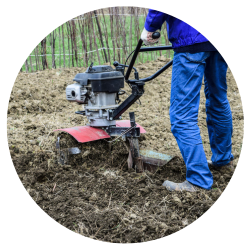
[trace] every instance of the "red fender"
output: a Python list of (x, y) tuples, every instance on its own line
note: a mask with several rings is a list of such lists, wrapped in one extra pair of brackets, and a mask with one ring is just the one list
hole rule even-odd
[[(75, 127), (62, 129), (53, 130), (56, 131), (61, 131), (66, 132), (73, 136), (77, 141), (81, 143), (98, 140), (103, 139), (110, 138), (110, 136), (103, 130), (102, 129), (89, 126), (77, 126), (79, 127)], [(119, 121), (116, 121), (116, 126), (119, 127), (130, 127), (130, 120), (123, 120)], [(140, 133), (146, 133), (145, 129), (141, 126), (138, 124), (137, 123), (137, 127), (140, 127)]]

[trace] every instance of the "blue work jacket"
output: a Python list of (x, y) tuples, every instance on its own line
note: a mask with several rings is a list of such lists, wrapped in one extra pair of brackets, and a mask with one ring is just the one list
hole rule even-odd
[(145, 29), (148, 31), (153, 32), (159, 29), (161, 29), (162, 24), (166, 21), (167, 25), (167, 29), (169, 41), (172, 43), (172, 48), (177, 48), (192, 45), (197, 43), (201, 43), (209, 41), (204, 37), (204, 36), (195, 29), (186, 23), (172, 16), (162, 12), (150, 9), (149, 8), (148, 16), (147, 14), (145, 25)]

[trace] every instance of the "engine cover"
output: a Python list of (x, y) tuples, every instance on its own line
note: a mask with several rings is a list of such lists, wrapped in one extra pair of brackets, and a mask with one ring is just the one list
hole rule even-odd
[(98, 66), (89, 67), (85, 73), (81, 73), (77, 74), (73, 80), (83, 86), (88, 86), (86, 85), (91, 84), (93, 93), (94, 92), (107, 92), (111, 93), (118, 92), (120, 88), (124, 88), (124, 78), (123, 74), (119, 71), (114, 70), (111, 66), (102, 65), (98, 65)]
[[(88, 100), (94, 99), (92, 97), (97, 93), (105, 92), (106, 94), (113, 93), (118, 93), (121, 88), (124, 88), (124, 77), (122, 72), (114, 70), (111, 66), (102, 65), (96, 66), (91, 67), (91, 66), (87, 69), (85, 73), (78, 73), (73, 80), (75, 81), (75, 83), (67, 86), (66, 89), (66, 97), (68, 101), (72, 102), (76, 102), (84, 104), (88, 104)], [(115, 98), (114, 101), (115, 103)]]

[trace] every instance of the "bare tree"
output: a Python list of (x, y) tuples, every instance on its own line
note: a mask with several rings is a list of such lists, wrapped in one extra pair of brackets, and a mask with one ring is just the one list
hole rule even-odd
[(55, 33), (54, 35), (55, 31), (53, 31), (52, 34), (52, 36), (50, 32), (50, 41), (52, 56), (52, 68), (56, 69), (54, 68), (56, 68), (55, 57)]
[(93, 36), (96, 49), (98, 60), (99, 64), (101, 64), (99, 52), (97, 44), (97, 41), (95, 33), (95, 30), (92, 19), (91, 21), (90, 24), (91, 22), (91, 27), (93, 32)]
[(26, 58), (25, 65), (26, 73), (30, 72), (29, 71), (29, 68), (28, 61)]
[[(68, 67), (70, 67), (70, 57), (71, 59), (70, 55), (71, 51), (70, 53), (70, 34), (68, 26), (69, 26), (68, 21), (66, 24), (67, 31), (68, 45), (68, 52), (69, 56)], [(74, 66), (73, 63), (72, 66)]]
[(105, 32), (104, 32), (106, 43), (107, 50), (108, 54), (108, 58), (109, 62), (111, 62), (110, 53), (110, 51), (108, 41), (109, 41), (107, 28), (106, 21), (103, 9), (101, 9), (103, 20), (103, 24)]
[(116, 56), (115, 58), (116, 51), (115, 48), (116, 50), (115, 44), (115, 40), (113, 26), (113, 19), (114, 21), (113, 17), (113, 13), (112, 8), (109, 8), (110, 19), (111, 35), (112, 42), (113, 48), (113, 61), (115, 61)]
[(77, 33), (76, 28), (75, 21), (72, 19), (70, 22), (71, 26), (70, 24), (71, 37), (72, 43), (71, 41), (72, 47), (72, 53), (73, 55), (73, 51), (74, 49), (74, 53), (77, 66), (78, 68), (78, 53), (77, 49), (76, 36), (76, 31)]
[(87, 43), (85, 35), (85, 28), (84, 15), (82, 15), (78, 23), (80, 34), (81, 39), (82, 43), (82, 55), (84, 63), (84, 66), (87, 66), (88, 64), (88, 59), (86, 51), (87, 51)]
[(101, 44), (103, 49), (105, 60), (106, 64), (108, 61), (105, 49), (104, 50), (104, 45), (103, 40), (102, 33), (98, 18), (97, 13), (97, 12), (95, 9), (94, 12), (95, 18), (99, 33), (100, 39)]
[(35, 71), (33, 69), (33, 68), (31, 55), (29, 56), (30, 64), (31, 72)]
[(41, 49), (42, 55), (41, 59), (42, 57), (42, 62), (43, 70), (44, 70), (49, 67), (48, 66), (46, 55), (46, 36), (41, 42)]
[(65, 50), (64, 37), (64, 27), (62, 23), (62, 39), (63, 53), (63, 59), (64, 69), (65, 67)]
[(61, 27), (59, 25), (59, 68), (61, 68), (61, 32), (60, 31)]
[[(117, 60), (121, 62), (126, 59), (128, 54), (133, 51), (137, 41), (139, 40), (141, 31), (140, 28), (141, 17), (145, 20), (147, 13), (147, 9), (135, 7), (114, 7), (110, 8), (98, 10), (87, 13), (69, 21), (59, 27), (57, 31), (55, 30), (41, 41), (41, 42), (33, 51), (27, 59), (24, 64), (26, 72), (32, 72), (35, 70), (40, 70), (48, 69), (50, 66), (47, 59), (47, 46), (51, 46), (52, 68), (56, 68), (56, 49), (55, 45), (58, 45), (59, 53), (59, 60), (58, 67), (62, 67), (62, 53), (63, 55), (63, 67), (80, 67), (83, 59), (83, 66), (87, 66), (90, 59), (92, 63), (97, 60), (99, 64), (113, 60)], [(170, 51), (164, 52), (157, 52), (141, 53), (137, 59), (136, 63), (145, 61), (154, 60), (160, 55), (167, 53), (170, 58)], [(169, 44), (166, 29), (162, 29), (161, 43)], [(109, 12), (109, 17), (106, 17), (105, 11)], [(131, 17), (126, 17), (127, 13), (129, 13)], [(68, 57), (66, 57), (66, 51), (68, 51)], [(79, 45), (81, 48), (78, 54)], [(47, 43), (47, 39), (49, 39), (49, 43)], [(41, 68), (40, 65), (40, 58), (41, 60)], [(82, 56), (78, 57), (80, 53)], [(57, 38), (60, 40), (57, 42)], [(102, 49), (100, 54), (100, 48)]]

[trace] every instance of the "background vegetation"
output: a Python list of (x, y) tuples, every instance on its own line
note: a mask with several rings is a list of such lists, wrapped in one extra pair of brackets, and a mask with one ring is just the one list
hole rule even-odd
[[(116, 60), (124, 64), (127, 57), (134, 49), (140, 37), (148, 11), (147, 9), (134, 7), (111, 7), (113, 8), (101, 9), (81, 15), (70, 20), (58, 27), (49, 34), (35, 47), (22, 66), (21, 71), (32, 72), (49, 68), (87, 67), (93, 61), (95, 65), (100, 64), (111, 63)], [(173, 53), (169, 51), (161, 51), (159, 52), (149, 52), (140, 54), (136, 63), (154, 60), (158, 57), (165, 54), (169, 59)], [(169, 45), (165, 24), (162, 26), (161, 39), (158, 45)]]

